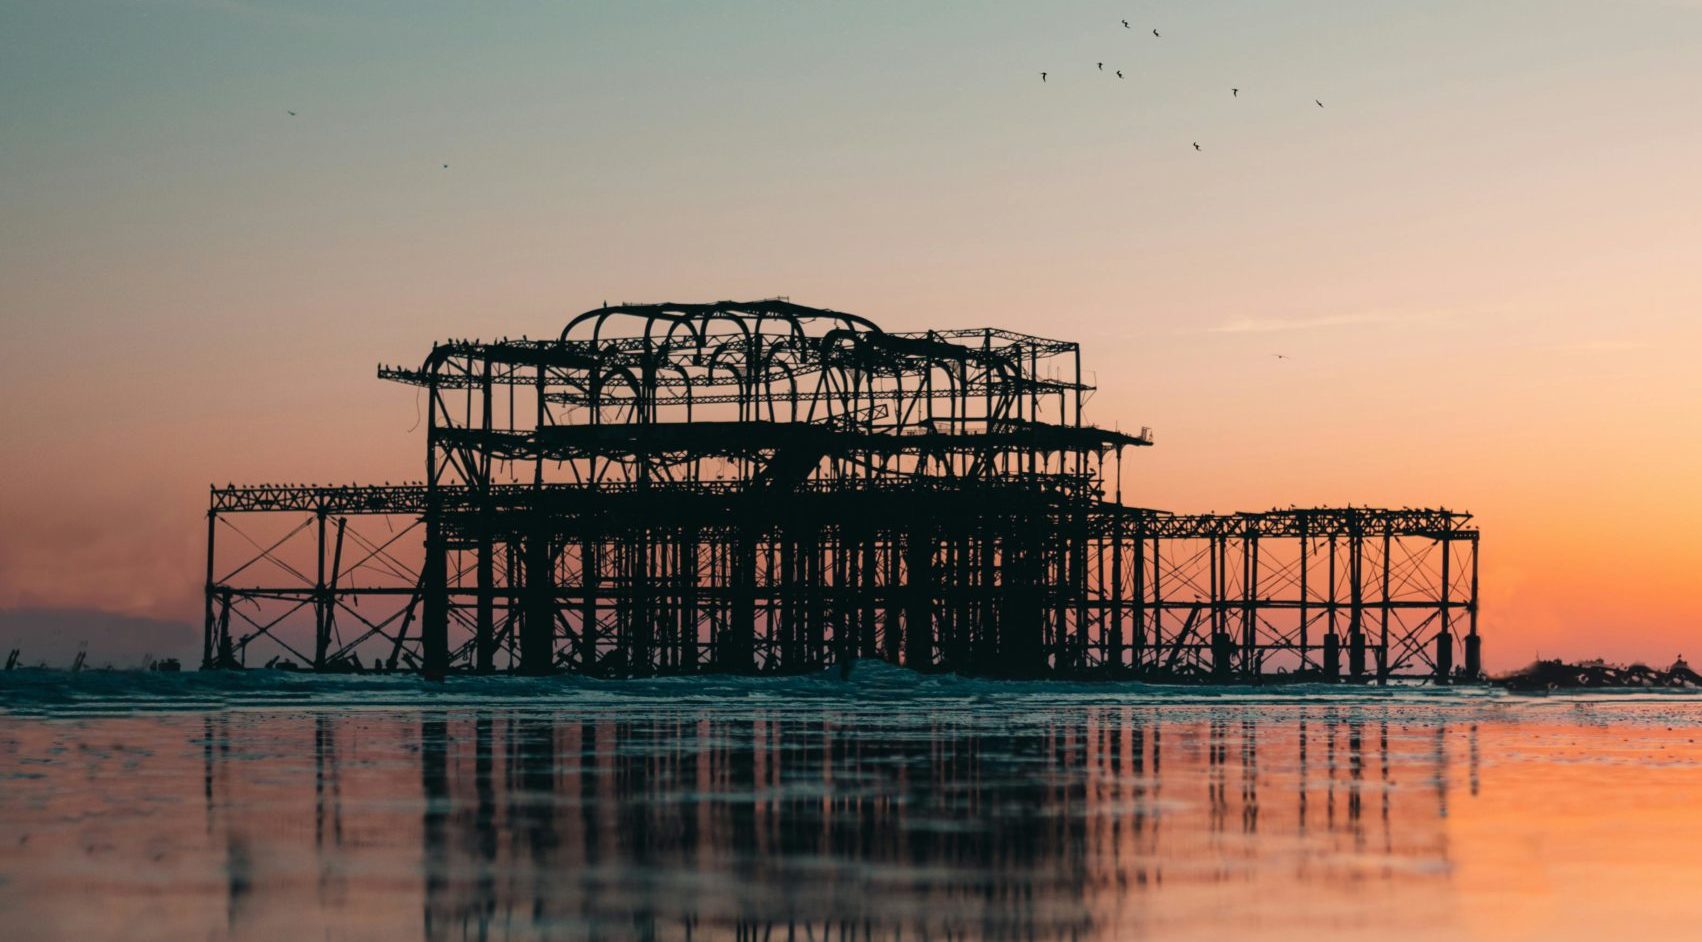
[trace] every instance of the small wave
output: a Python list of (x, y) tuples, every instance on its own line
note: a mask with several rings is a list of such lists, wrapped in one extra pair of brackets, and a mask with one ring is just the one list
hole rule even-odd
[(806, 675), (754, 676), (710, 674), (619, 680), (562, 675), (543, 677), (457, 675), (436, 683), (413, 675), (340, 675), (268, 670), (179, 672), (18, 670), (0, 673), (0, 712), (42, 715), (298, 708), (329, 709), (483, 707), (537, 708), (727, 704), (764, 705), (834, 703), (883, 709), (906, 703), (972, 708), (980, 704), (1015, 702), (1066, 705), (1257, 705), (1261, 704), (1417, 702), (1437, 705), (1521, 702), (1626, 702), (1634, 698), (1667, 701), (1685, 694), (1634, 692), (1525, 698), (1487, 687), (1373, 686), (1286, 684), (1263, 686), (1162, 685), (1132, 681), (1003, 680), (920, 673), (876, 660), (855, 661), (848, 675), (838, 666)]

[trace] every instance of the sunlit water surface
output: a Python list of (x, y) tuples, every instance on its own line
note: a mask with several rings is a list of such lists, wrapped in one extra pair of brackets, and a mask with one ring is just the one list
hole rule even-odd
[(1479, 691), (1167, 690), (1127, 685), (1033, 685), (926, 679), (871, 665), (856, 678), (630, 682), (310, 678), (282, 675), (0, 674), (0, 930), (4, 939), (607, 938), (782, 940), (923, 939), (1702, 939), (1702, 697), (1659, 694), (1529, 698)]

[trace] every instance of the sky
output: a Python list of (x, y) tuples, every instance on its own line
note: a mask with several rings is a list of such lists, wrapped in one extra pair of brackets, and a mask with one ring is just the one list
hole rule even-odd
[(1702, 385), (1693, 360), (1702, 343), (1702, 2), (1635, 0), (1256, 2), (348, 2), (0, 0), (0, 606), (198, 623), (207, 484), (419, 479), (423, 457), (412, 390), (374, 379), (377, 362), (416, 362), (439, 337), (554, 336), (570, 315), (606, 302), (772, 297), (859, 313), (891, 329), (994, 326), (1078, 340), (1097, 386), (1089, 421), (1153, 429), (1158, 444), (1125, 464), (1125, 499), (1178, 511), (1247, 510), (1294, 504), (1440, 505), (1472, 511), (1483, 530), (1483, 633), (1491, 669), (1546, 656), (1669, 659), (1702, 641)]

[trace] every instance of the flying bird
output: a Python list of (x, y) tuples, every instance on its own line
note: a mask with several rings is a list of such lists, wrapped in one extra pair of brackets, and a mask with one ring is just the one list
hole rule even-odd
[(1324, 107), (1323, 103), (1319, 100), (1315, 100), (1315, 104), (1320, 108)]
[(1238, 88), (1232, 88), (1232, 97), (1238, 97)]
[(288, 116), (296, 116), (297, 113), (293, 111), (287, 111)]
[(1289, 357), (1283, 354), (1273, 354), (1274, 357), (1280, 359), (1288, 359)]
[(1098, 64), (1097, 62), (1098, 68), (1102, 72), (1104, 63), (1103, 62), (1099, 62)]
[(1121, 70), (1116, 70), (1116, 76), (1120, 79), (1125, 78)]
[(1196, 142), (1192, 143), (1193, 148), (1197, 151), (1201, 151), (1201, 146)]
[(1130, 23), (1128, 20), (1125, 19), (1121, 21), (1124, 28), (1126, 29), (1131, 28)]
[(1151, 31), (1155, 37), (1162, 38), (1159, 32), (1156, 28)]
[(1044, 83), (1047, 78), (1047, 72), (1042, 71), (1040, 74)]
[(449, 168), (449, 164), (445, 163), (442, 165), (443, 169), (447, 169)]

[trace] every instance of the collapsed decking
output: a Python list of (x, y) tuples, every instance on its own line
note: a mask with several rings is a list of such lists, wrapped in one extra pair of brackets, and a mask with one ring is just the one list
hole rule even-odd
[[(380, 377), (420, 387), (425, 398), (426, 477), (423, 485), (214, 487), (209, 510), (204, 667), (234, 667), (282, 655), (318, 670), (356, 670), (371, 662), (438, 675), (459, 671), (640, 676), (700, 672), (781, 673), (875, 657), (920, 670), (984, 675), (1249, 680), (1283, 674), (1320, 678), (1479, 677), (1477, 534), (1468, 514), (1426, 509), (1319, 508), (1225, 515), (1177, 515), (1124, 505), (1118, 481), (1124, 450), (1152, 444), (1146, 428), (1133, 435), (1084, 424), (1079, 345), (992, 329), (888, 333), (859, 316), (774, 301), (610, 306), (575, 317), (557, 339), (440, 342), (419, 368), (380, 367)], [(241, 560), (222, 559), (221, 527), (242, 533)]]

